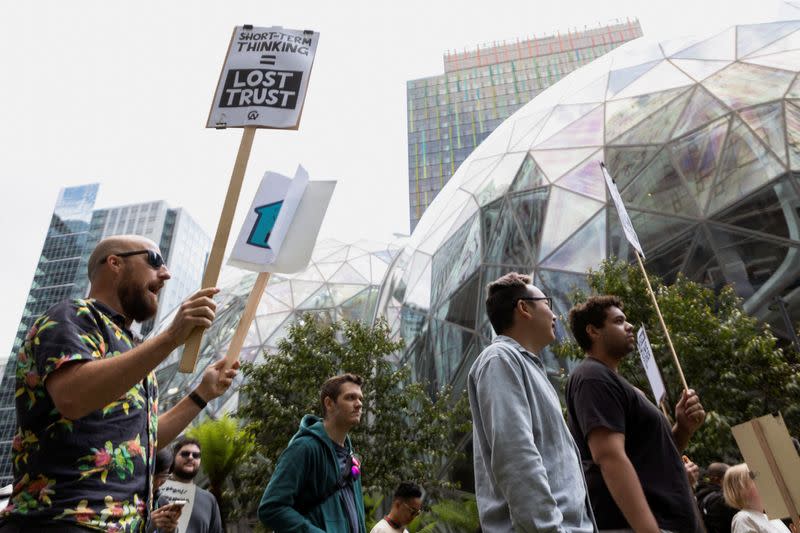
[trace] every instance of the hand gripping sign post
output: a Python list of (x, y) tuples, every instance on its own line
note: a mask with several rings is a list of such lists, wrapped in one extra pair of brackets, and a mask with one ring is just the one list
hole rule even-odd
[(259, 273), (246, 303), (245, 308), (226, 354), (226, 367), (230, 367), (237, 359), (255, 315), (260, 300), (267, 285), (271, 272), (291, 273), (307, 268), (317, 236), (335, 186), (336, 181), (310, 181), (306, 171), (300, 166), (293, 179), (269, 171), (264, 176), (246, 217), (229, 260), (229, 264)]
[(800, 506), (800, 458), (795, 450), (781, 414), (763, 416), (732, 427), (734, 437), (747, 464), (765, 507), (766, 514), (772, 519), (790, 518), (800, 532), (800, 518), (797, 513)]
[[(319, 36), (316, 32), (305, 30), (290, 30), (279, 27), (258, 28), (245, 24), (234, 29), (208, 118), (206, 127), (221, 129), (232, 127), (244, 128), (234, 167), (214, 240), (202, 281), (202, 287), (214, 286), (217, 282), (256, 129), (261, 128), (284, 129), (298, 129)], [(186, 342), (180, 366), (180, 372), (193, 372), (202, 339), (203, 329), (197, 328)]]
[(634, 248), (638, 264), (642, 272), (647, 288), (655, 309), (661, 326), (663, 330), (685, 391), (688, 391), (688, 385), (685, 378), (678, 358), (662, 315), (654, 292), (652, 288), (642, 260), (644, 254), (629, 216), (615, 184), (602, 161), (600, 164), (605, 180), (607, 187), (615, 205), (625, 234), (628, 241)]

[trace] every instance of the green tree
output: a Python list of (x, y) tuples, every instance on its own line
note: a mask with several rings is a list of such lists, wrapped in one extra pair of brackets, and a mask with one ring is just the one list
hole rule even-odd
[[(740, 461), (740, 456), (729, 427), (756, 417), (781, 411), (791, 433), (797, 435), (800, 428), (800, 366), (796, 352), (781, 349), (769, 328), (744, 312), (741, 301), (731, 287), (725, 287), (717, 293), (678, 274), (675, 283), (667, 285), (655, 276), (649, 276), (689, 386), (696, 390), (708, 414), (706, 421), (692, 439), (686, 453), (698, 464), (705, 465), (715, 460)], [(637, 327), (644, 324), (668, 391), (669, 404), (674, 407), (682, 391), (679, 376), (640, 271), (636, 266), (609, 260), (588, 274), (588, 285), (594, 294), (614, 294), (622, 298), (628, 320)], [(649, 386), (637, 355), (633, 354), (622, 363), (619, 370), (629, 381), (651, 395)], [(583, 353), (573, 341), (556, 346), (555, 352), (562, 357), (583, 358)], [(584, 301), (588, 294), (576, 290), (572, 295), (573, 304)]]
[(209, 491), (214, 495), (218, 502), (223, 523), (227, 520), (229, 509), (228, 501), (223, 496), (225, 483), (229, 476), (235, 469), (238, 462), (250, 453), (253, 447), (251, 434), (240, 430), (237, 419), (231, 417), (226, 414), (222, 418), (215, 420), (208, 419), (187, 431), (187, 435), (198, 440), (202, 451), (202, 467), (208, 477), (209, 483)]
[(323, 323), (308, 315), (290, 326), (286, 338), (279, 343), (278, 352), (266, 356), (264, 363), (243, 365), (244, 384), (240, 390), (239, 416), (246, 422), (245, 428), (253, 437), (255, 446), (236, 482), (241, 512), (252, 512), (256, 507), (280, 454), (298, 428), (302, 415), (309, 413), (320, 414), (318, 391), (322, 383), (331, 376), (344, 372), (357, 373), (365, 378), (362, 423), (351, 432), (356, 451), (362, 460), (364, 493), (387, 494), (402, 480), (414, 481), (427, 486), (449, 486), (439, 473), (446, 460), (456, 457), (458, 437), (470, 430), (469, 411), (466, 395), (456, 398), (449, 389), (441, 389), (432, 399), (427, 392), (425, 383), (412, 382), (408, 365), (395, 366), (388, 357), (401, 351), (402, 343), (391, 340), (389, 327), (382, 318), (372, 328), (359, 322)]

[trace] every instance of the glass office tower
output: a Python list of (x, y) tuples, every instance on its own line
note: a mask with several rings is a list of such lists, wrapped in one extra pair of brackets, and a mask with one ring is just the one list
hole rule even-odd
[(464, 160), (503, 121), (545, 89), (579, 67), (588, 63), (624, 43), (642, 36), (642, 29), (637, 19), (583, 31), (520, 41), (444, 55), (444, 74), (410, 81), (407, 85), (408, 145), (410, 228), (412, 233), (423, 213)]

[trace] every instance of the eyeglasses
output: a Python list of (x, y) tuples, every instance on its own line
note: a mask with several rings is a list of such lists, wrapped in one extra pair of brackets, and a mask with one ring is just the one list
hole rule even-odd
[(513, 304), (515, 308), (519, 301), (545, 301), (548, 307), (551, 309), (553, 308), (553, 302), (551, 297), (520, 297), (515, 300)]
[(154, 251), (149, 249), (133, 251), (111, 254), (100, 261), (100, 264), (105, 263), (110, 256), (113, 255), (120, 257), (126, 257), (143, 254), (147, 254), (147, 261), (150, 266), (155, 269), (158, 269), (166, 263), (160, 253)]
[(422, 511), (422, 509), (413, 507), (407, 503), (403, 501), (400, 502), (410, 511), (412, 516), (418, 516)]
[(183, 458), (187, 458), (191, 457), (195, 459), (200, 459), (201, 455), (201, 452), (180, 451), (179, 455)]

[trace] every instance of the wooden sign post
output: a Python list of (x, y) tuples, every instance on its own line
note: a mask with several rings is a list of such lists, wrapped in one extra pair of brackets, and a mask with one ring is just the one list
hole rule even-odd
[[(242, 138), (217, 229), (202, 281), (202, 287), (212, 287), (217, 284), (256, 129), (260, 128), (283, 129), (298, 129), (319, 37), (318, 33), (308, 30), (290, 30), (279, 27), (256, 27), (245, 25), (234, 28), (207, 121), (206, 127), (220, 129), (236, 127), (244, 128)], [(202, 342), (203, 329), (197, 328), (192, 333), (185, 345), (179, 368), (184, 373), (193, 373)]]

